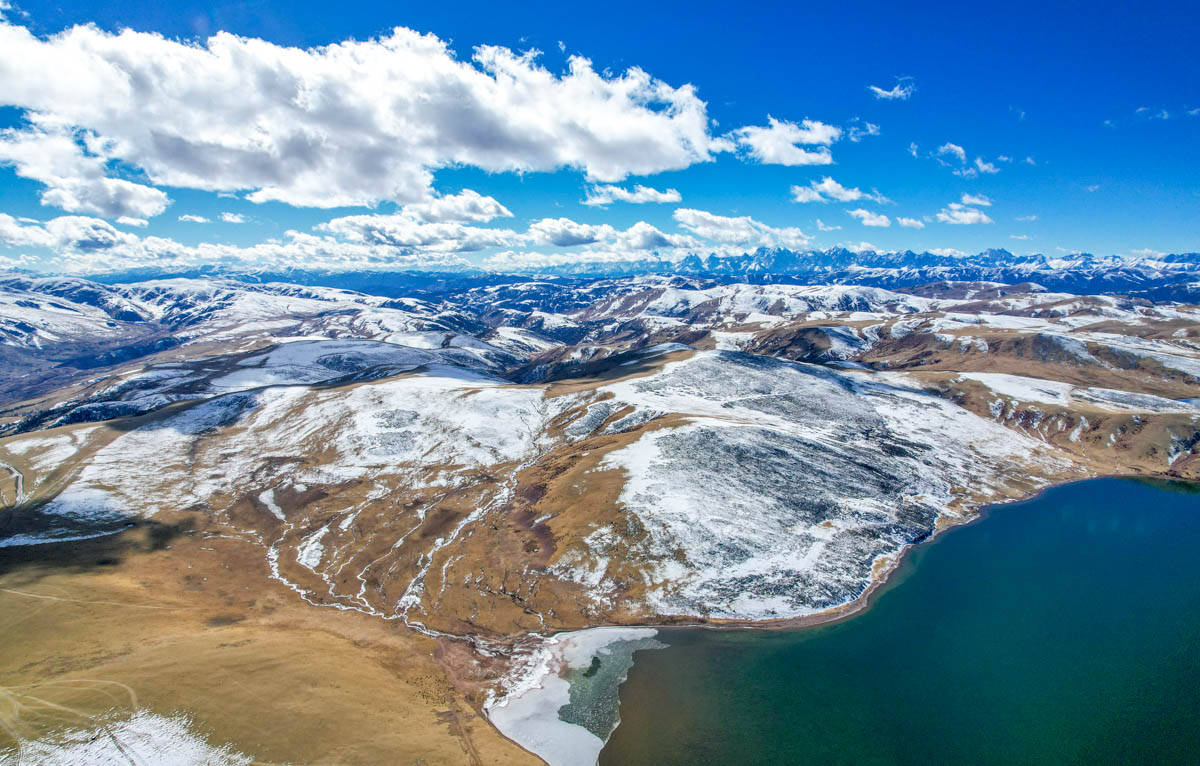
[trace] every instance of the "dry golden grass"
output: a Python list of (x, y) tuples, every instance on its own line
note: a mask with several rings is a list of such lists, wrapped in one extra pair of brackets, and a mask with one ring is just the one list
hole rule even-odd
[(38, 736), (61, 726), (77, 727), (94, 717), (139, 706), (164, 714), (187, 711), (212, 743), (227, 743), (265, 762), (322, 763), (537, 763), (534, 759), (498, 735), (449, 682), (435, 654), (436, 642), (390, 622), (358, 613), (310, 607), (279, 583), (268, 579), (260, 550), (228, 538), (206, 537), (203, 529), (154, 546), (141, 528), (116, 538), (55, 547), (48, 561), (7, 559), (0, 587), (0, 749), (15, 736)]

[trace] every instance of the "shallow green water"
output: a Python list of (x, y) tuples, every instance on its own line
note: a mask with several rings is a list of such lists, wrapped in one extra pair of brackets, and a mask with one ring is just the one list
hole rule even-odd
[(669, 649), (640, 652), (621, 692), (621, 723), (601, 756), (601, 764), (1039, 764), (1200, 763), (1200, 489), (1193, 485), (1102, 479), (1055, 488), (1033, 501), (996, 508), (979, 522), (953, 531), (918, 549), (867, 612), (840, 624), (793, 632), (677, 630), (659, 632)]

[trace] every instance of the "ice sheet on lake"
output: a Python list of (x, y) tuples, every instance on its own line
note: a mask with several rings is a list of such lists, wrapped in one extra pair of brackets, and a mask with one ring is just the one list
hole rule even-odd
[(617, 672), (604, 679), (605, 688), (612, 693), (602, 704), (616, 704), (615, 692), (632, 662), (631, 653), (639, 649), (662, 647), (661, 643), (653, 641), (657, 631), (652, 628), (601, 627), (559, 634), (548, 638), (520, 663), (506, 680), (506, 694), (489, 700), (484, 707), (488, 717), (503, 734), (540, 757), (552, 766), (588, 766), (595, 763), (615, 724), (600, 736), (591, 730), (575, 715), (567, 716), (579, 722), (570, 722), (562, 718), (564, 709), (579, 703), (578, 695), (573, 695), (570, 675), (581, 675), (610, 663), (616, 664)]

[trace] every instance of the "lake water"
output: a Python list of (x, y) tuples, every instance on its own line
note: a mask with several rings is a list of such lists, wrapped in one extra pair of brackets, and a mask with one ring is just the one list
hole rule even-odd
[(1176, 483), (1104, 479), (1057, 487), (1030, 501), (994, 508), (984, 518), (916, 549), (866, 612), (841, 623), (797, 631), (660, 630), (658, 638), (670, 648), (640, 652), (620, 692), (621, 723), (601, 755), (600, 764), (1047, 764), (1200, 763), (1200, 487)]

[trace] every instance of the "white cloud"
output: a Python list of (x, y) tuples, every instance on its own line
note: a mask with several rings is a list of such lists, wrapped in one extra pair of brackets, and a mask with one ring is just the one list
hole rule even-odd
[[(181, 268), (202, 265), (240, 266), (250, 262), (263, 268), (394, 269), (417, 268), (459, 268), (469, 265), (458, 253), (505, 247), (524, 249), (532, 245), (572, 248), (570, 253), (546, 256), (565, 259), (634, 260), (642, 258), (679, 258), (709, 245), (688, 234), (663, 232), (647, 222), (638, 222), (621, 232), (608, 225), (593, 226), (564, 219), (544, 219), (533, 224), (524, 234), (505, 229), (482, 228), (456, 222), (423, 223), (404, 215), (368, 215), (339, 217), (315, 227), (317, 234), (289, 231), (282, 238), (248, 246), (207, 243), (190, 246), (169, 239), (120, 231), (102, 219), (65, 216), (42, 222), (0, 214), (0, 247), (15, 251), (0, 257), (0, 262), (15, 266), (32, 257), (22, 249), (49, 250), (56, 270), (66, 272), (96, 272), (150, 265)], [(750, 240), (744, 246), (800, 246), (805, 241), (798, 229), (775, 229), (752, 221)], [(507, 257), (518, 258), (519, 252), (513, 248)], [(715, 218), (716, 222), (736, 220)]]
[(318, 230), (350, 242), (394, 248), (410, 253), (425, 252), (448, 253), (473, 252), (491, 247), (511, 245), (519, 239), (518, 235), (511, 230), (475, 227), (456, 222), (425, 223), (402, 214), (389, 215), (358, 215), (336, 218), (317, 226)]
[(1035, 160), (1032, 156), (1027, 156), (1022, 162), (1027, 165), (1034, 166), (1037, 164)]
[(848, 243), (842, 243), (841, 246), (848, 250), (856, 253), (871, 252), (877, 252), (878, 250), (874, 244), (865, 241), (861, 241), (856, 243), (852, 242)]
[(859, 220), (864, 226), (873, 227), (889, 227), (891, 223), (890, 219), (885, 215), (872, 212), (865, 209), (860, 208), (847, 211), (849, 215)]
[(919, 154), (919, 149), (918, 145), (914, 142), (910, 142), (908, 149), (908, 151), (912, 157), (916, 158)]
[(531, 224), (527, 235), (534, 244), (567, 247), (595, 243), (614, 234), (613, 227), (606, 225), (592, 225), (579, 223), (564, 217), (555, 219), (545, 218)]
[[(798, 124), (779, 120), (768, 116), (768, 126), (747, 126), (732, 132), (730, 136), (739, 144), (747, 149), (750, 156), (761, 163), (790, 166), (825, 165), (833, 162), (828, 146), (840, 138), (841, 130), (834, 126), (807, 119)], [(800, 145), (821, 147), (815, 150), (801, 149)]]
[(832, 225), (828, 225), (824, 223), (821, 219), (816, 219), (816, 225), (819, 231), (826, 232), (841, 230), (842, 226)]
[(102, 219), (79, 216), (62, 216), (43, 222), (26, 222), (5, 214), (0, 214), (0, 244), (18, 248), (23, 247), (47, 248), (52, 250), (83, 253), (113, 249), (121, 245), (133, 245), (139, 241), (136, 235), (118, 230)]
[(982, 211), (972, 207), (968, 207), (960, 203), (951, 203), (945, 208), (936, 214), (936, 219), (941, 222), (960, 225), (983, 224), (993, 223), (992, 219)]
[(121, 225), (136, 227), (141, 228), (147, 227), (149, 223), (147, 219), (141, 218), (125, 216), (122, 216), (117, 219), (117, 223)]
[[(512, 268), (525, 269), (567, 264), (604, 262), (608, 263), (647, 260), (661, 260), (677, 261), (689, 252), (693, 252), (705, 246), (702, 242), (688, 235), (665, 233), (647, 222), (639, 221), (624, 231), (615, 231), (610, 227), (601, 227), (596, 240), (581, 248), (573, 248), (567, 252), (546, 252), (534, 250), (507, 250), (492, 255), (483, 260), (486, 267), (497, 269)], [(532, 233), (523, 239), (534, 242), (538, 236)], [(540, 244), (555, 244), (543, 240)], [(568, 220), (568, 224), (582, 226)]]
[(848, 202), (866, 199), (881, 203), (889, 201), (880, 194), (864, 192), (857, 188), (848, 188), (843, 186), (831, 177), (827, 176), (819, 181), (813, 181), (807, 186), (795, 185), (791, 187), (792, 200), (799, 203), (840, 201)]
[(925, 228), (925, 224), (921, 220), (912, 218), (897, 216), (896, 221), (900, 226), (909, 228), (920, 229)]
[(894, 100), (908, 100), (917, 89), (911, 78), (899, 78), (896, 84), (890, 89), (885, 89), (881, 87), (873, 85), (867, 86), (869, 91), (873, 94), (876, 99), (893, 101)]
[(166, 238), (150, 236), (142, 237), (116, 229), (102, 219), (74, 216), (64, 216), (42, 222), (25, 222), (0, 213), (0, 245), (12, 248), (35, 248), (51, 250), (54, 270), (65, 272), (96, 272), (141, 266), (186, 267), (198, 265), (242, 265), (249, 263), (268, 268), (294, 267), (340, 269), (351, 268), (460, 268), (468, 264), (460, 257), (446, 251), (407, 249), (384, 243), (356, 241), (289, 231), (284, 238), (245, 247), (210, 243), (188, 246)]
[(441, 196), (433, 196), (426, 200), (403, 206), (403, 214), (412, 219), (428, 223), (447, 222), (486, 222), (498, 218), (508, 218), (513, 216), (512, 212), (492, 197), (483, 195), (470, 189), (465, 189), (457, 194)]
[(1158, 120), (1166, 120), (1170, 119), (1170, 112), (1165, 109), (1152, 109), (1148, 107), (1140, 107), (1135, 110), (1135, 114), (1147, 119)]
[(565, 217), (540, 219), (532, 223), (523, 233), (501, 228), (485, 228), (457, 222), (424, 223), (402, 213), (390, 215), (359, 215), (336, 218), (317, 226), (318, 231), (332, 236), (339, 241), (395, 249), (397, 254), (411, 256), (473, 252), (492, 248), (545, 247), (575, 248), (589, 246), (623, 252), (639, 252), (646, 254), (653, 251), (701, 247), (699, 241), (685, 234), (665, 233), (645, 221), (638, 222), (622, 232), (607, 224), (596, 225), (581, 223)]
[(248, 219), (245, 215), (231, 212), (222, 212), (220, 215), (220, 220), (229, 223), (240, 224), (248, 222)]
[(1160, 257), (1167, 254), (1164, 252), (1146, 248), (1142, 248), (1129, 251), (1133, 255), (1147, 257)]
[[(536, 53), (518, 54), (503, 47), (477, 46), (469, 60), (459, 60), (443, 40), (400, 27), (379, 38), (301, 50), (222, 33), (196, 44), (128, 30), (113, 35), (95, 26), (76, 26), (43, 40), (20, 26), (0, 22), (0, 103), (19, 107), (49, 123), (86, 134), (97, 162), (116, 161), (143, 171), (151, 184), (248, 194), (247, 199), (316, 207), (367, 205), (380, 201), (419, 202), (429, 195), (433, 171), (447, 166), (473, 166), (489, 171), (548, 171), (573, 167), (599, 183), (684, 168), (731, 148), (729, 141), (710, 136), (707, 108), (691, 85), (672, 86), (635, 67), (615, 76), (597, 72), (586, 58), (570, 57), (566, 74), (558, 75), (536, 64)], [(101, 191), (71, 187), (50, 203), (144, 217), (167, 203), (161, 192), (117, 179), (91, 178)]]
[(618, 232), (616, 238), (616, 249), (626, 252), (659, 250), (663, 249), (696, 248), (700, 247), (701, 243), (693, 238), (686, 235), (664, 233), (652, 225), (643, 221), (639, 221), (623, 232)]
[[(502, 271), (509, 269), (523, 270), (584, 263), (623, 263), (646, 260), (648, 254), (637, 252), (627, 252), (608, 250), (587, 250), (568, 253), (547, 253), (535, 251), (503, 251), (490, 256), (484, 260), (484, 265), (492, 270)], [(673, 258), (657, 258), (657, 260), (676, 260)]]
[(968, 193), (964, 193), (961, 198), (961, 205), (988, 206), (992, 205), (991, 199), (983, 195), (972, 195)]
[(686, 208), (674, 210), (673, 218), (684, 228), (696, 236), (722, 243), (750, 248), (761, 246), (767, 247), (804, 248), (811, 242), (811, 237), (794, 227), (774, 228), (747, 216), (731, 217), (716, 215), (706, 211)]
[(1016, 240), (1022, 240), (1022, 241), (1031, 239), (1029, 235), (1022, 234), (1018, 235), (1019, 234), (1010, 235), (1010, 238)]
[(1098, 191), (1102, 187), (1098, 184), (1094, 184), (1086, 186), (1086, 191), (1090, 193)]
[(1018, 216), (1014, 219), (1017, 221), (1026, 222), (1030, 222), (1038, 220), (1038, 215), (1027, 215), (1025, 216)]
[[(0, 131), (0, 165), (12, 165), (17, 175), (39, 182), (46, 187), (41, 196), (41, 204), (60, 208), (69, 212), (91, 213), (109, 218), (128, 217), (145, 218), (161, 214), (170, 201), (166, 193), (154, 188), (123, 179), (108, 177), (107, 160), (87, 151), (71, 132), (61, 127), (35, 126), (24, 130), (10, 129)], [(0, 82), (0, 94), (6, 89)], [(95, 137), (84, 137), (93, 142)]]
[(881, 130), (879, 125), (864, 121), (861, 121), (856, 117), (846, 132), (847, 138), (852, 142), (859, 142), (866, 137), (877, 136), (881, 134)]
[(975, 162), (975, 169), (979, 172), (985, 174), (994, 174), (999, 172), (999, 170), (995, 164), (984, 161), (981, 157), (976, 157)]
[(966, 154), (965, 150), (962, 146), (949, 142), (947, 142), (936, 149), (936, 155), (941, 156), (948, 156), (954, 158), (960, 163), (966, 163)]
[[(953, 168), (952, 172), (956, 175), (966, 178), (974, 178), (981, 174), (994, 174), (999, 172), (999, 168), (992, 162), (985, 161), (982, 157), (977, 156), (972, 164), (968, 162), (967, 154), (963, 146), (951, 142), (947, 142), (938, 147), (932, 155), (941, 165)], [(998, 160), (1008, 162), (1009, 158), (1001, 156)], [(911, 149), (915, 149), (915, 145), (911, 145)]]
[(183, 214), (178, 217), (178, 220), (182, 222), (201, 223), (209, 223), (211, 219), (202, 216), (191, 214)]
[(966, 252), (956, 248), (935, 248), (928, 251), (932, 254), (947, 257), (957, 257), (959, 258), (964, 257), (968, 254)]
[(631, 190), (622, 187), (609, 185), (598, 185), (590, 188), (585, 199), (582, 204), (590, 206), (608, 205), (614, 202), (624, 202), (636, 204), (647, 203), (676, 203), (682, 200), (680, 193), (674, 189), (659, 190), (641, 185), (637, 185)]

